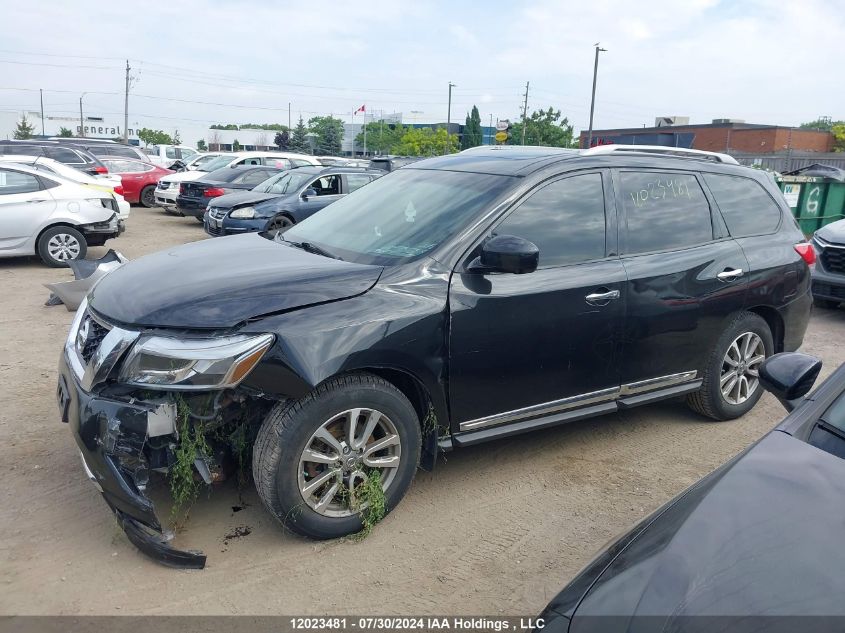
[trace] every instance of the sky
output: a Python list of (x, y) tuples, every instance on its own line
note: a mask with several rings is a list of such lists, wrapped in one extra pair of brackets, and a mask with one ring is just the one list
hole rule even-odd
[(294, 119), (330, 114), (349, 120), (352, 111), (364, 104), (368, 111), (402, 112), (405, 123), (446, 121), (449, 82), (453, 82), (451, 118), (462, 122), (475, 103), (484, 121), (519, 118), (528, 81), (528, 111), (554, 106), (579, 130), (588, 126), (595, 43), (601, 42), (594, 128), (652, 126), (656, 116), (688, 115), (693, 123), (708, 123), (715, 118), (738, 118), (755, 123), (794, 125), (825, 115), (845, 120), (845, 45), (845, 2), (841, 0), (652, 0), (512, 1), (370, 0), (366, 2), (214, 0), (122, 2), (46, 0), (24, 3), (0, 0), (0, 13), (9, 19), (0, 42), (0, 113), (39, 109), (39, 88), (44, 90), (45, 115), (75, 115), (82, 92), (85, 110), (122, 123), (125, 58), (131, 66), (130, 122), (199, 137), (210, 123), (287, 123), (289, 102)]

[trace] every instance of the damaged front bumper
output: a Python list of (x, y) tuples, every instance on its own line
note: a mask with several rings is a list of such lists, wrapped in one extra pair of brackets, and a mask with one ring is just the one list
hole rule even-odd
[(61, 353), (57, 397), (62, 421), (69, 424), (80, 450), (86, 473), (101, 493), (130, 541), (144, 553), (161, 563), (174, 567), (202, 569), (205, 565), (206, 556), (200, 552), (175, 550), (168, 543), (172, 535), (166, 533), (155, 513), (153, 504), (144, 494), (149, 466), (143, 458), (143, 449), (148, 437), (149, 423), (155, 424), (160, 415), (157, 405), (138, 402), (130, 402), (100, 397), (83, 389), (70, 367), (67, 351)]

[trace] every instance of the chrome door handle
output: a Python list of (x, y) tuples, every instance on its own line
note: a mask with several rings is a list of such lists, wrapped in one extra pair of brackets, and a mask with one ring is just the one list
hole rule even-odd
[(585, 300), (589, 303), (594, 303), (613, 300), (619, 298), (620, 294), (619, 290), (612, 290), (605, 292), (597, 293), (593, 293), (585, 296)]
[(729, 270), (726, 270), (720, 273), (718, 273), (717, 278), (722, 281), (731, 281), (742, 276), (744, 274), (742, 269), (733, 269)]

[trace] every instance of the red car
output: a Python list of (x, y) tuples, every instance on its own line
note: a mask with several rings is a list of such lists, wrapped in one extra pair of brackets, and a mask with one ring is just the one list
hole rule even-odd
[(124, 198), (131, 203), (139, 203), (145, 207), (155, 207), (155, 198), (154, 193), (158, 180), (164, 176), (175, 172), (171, 170), (163, 168), (148, 162), (120, 157), (104, 157), (100, 159), (110, 172), (121, 176)]

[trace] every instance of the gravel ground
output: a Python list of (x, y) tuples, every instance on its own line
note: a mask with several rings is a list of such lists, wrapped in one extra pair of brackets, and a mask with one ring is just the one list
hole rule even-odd
[[(48, 293), (41, 283), (69, 279), (69, 270), (48, 269), (35, 259), (0, 260), (1, 299), (0, 322), (0, 467), (3, 483), (0, 493), (0, 614), (369, 614), (373, 613), (534, 614), (612, 537), (762, 436), (782, 418), (781, 406), (769, 395), (745, 418), (727, 423), (708, 422), (690, 412), (682, 403), (668, 402), (453, 452), (443, 459), (434, 473), (420, 472), (403, 503), (363, 541), (312, 542), (284, 532), (268, 517), (251, 488), (239, 495), (234, 483), (226, 482), (196, 504), (175, 545), (203, 549), (209, 556), (205, 571), (172, 570), (147, 560), (126, 540), (103, 501), (84, 476), (70, 431), (59, 422), (55, 399), (56, 362), (72, 316), (62, 307), (43, 307)], [(206, 236), (195, 219), (166, 216), (158, 209), (135, 209), (124, 235), (108, 244), (131, 258)], [(845, 311), (815, 311), (803, 349), (825, 359), (824, 376), (845, 360)], [(101, 257), (106, 248), (93, 248), (89, 257)]]

